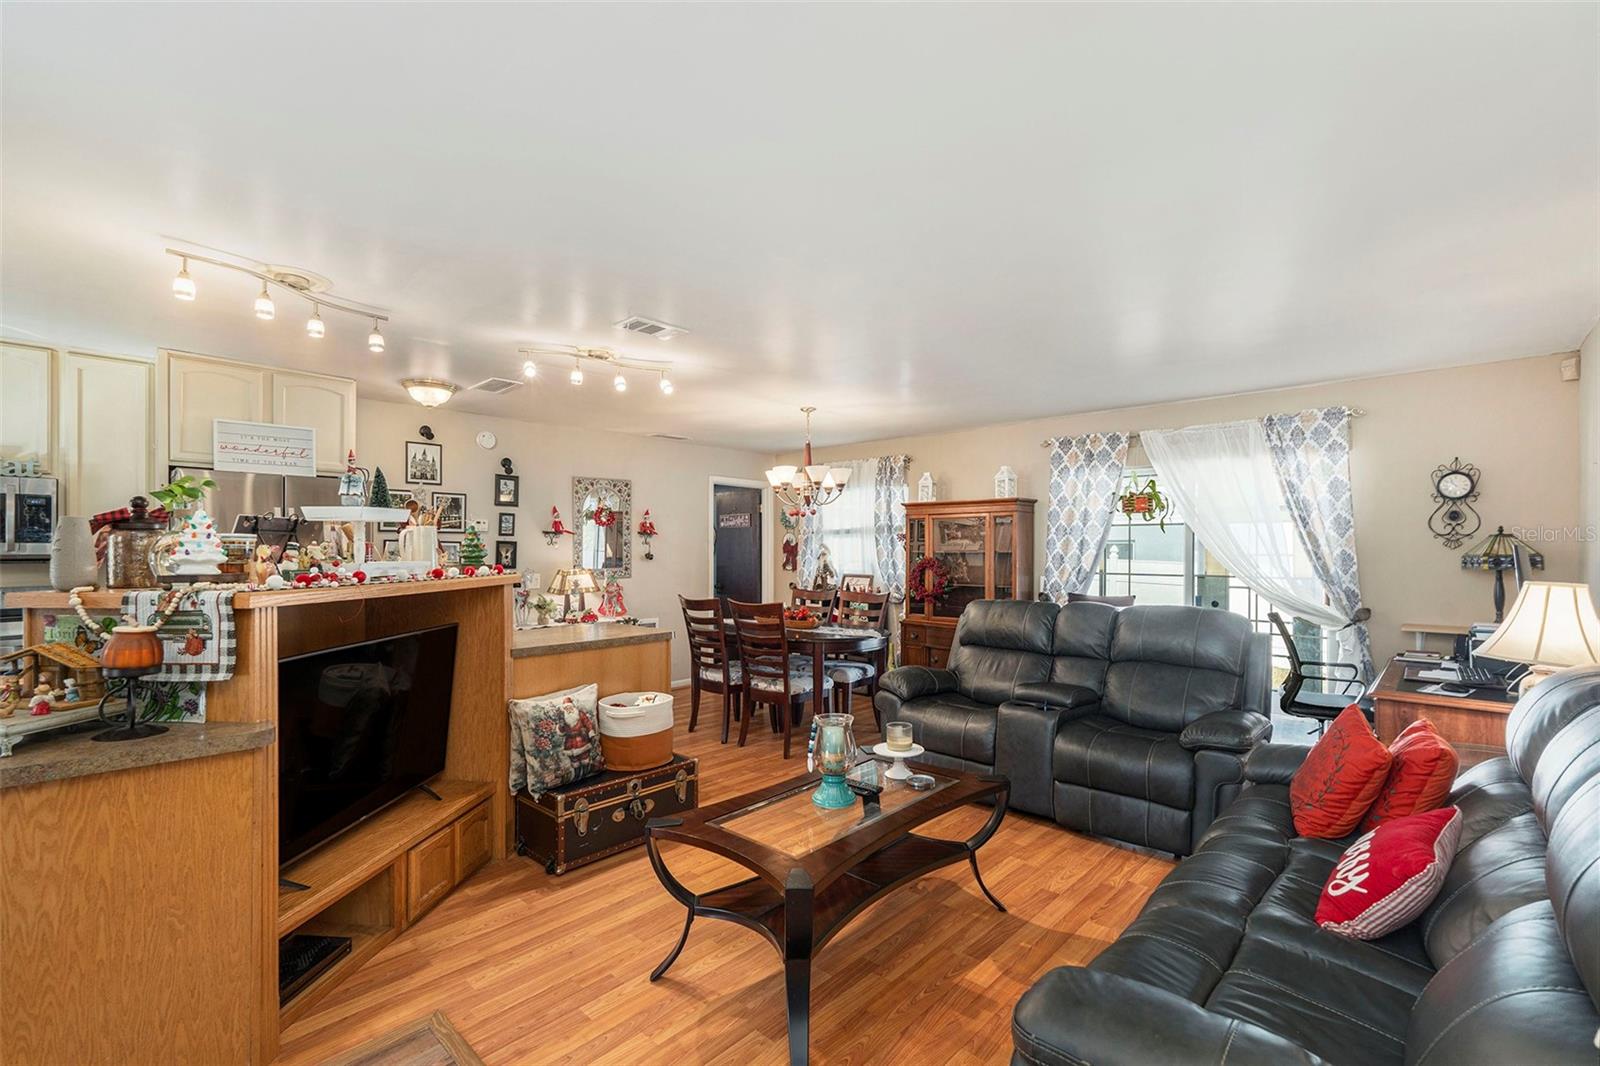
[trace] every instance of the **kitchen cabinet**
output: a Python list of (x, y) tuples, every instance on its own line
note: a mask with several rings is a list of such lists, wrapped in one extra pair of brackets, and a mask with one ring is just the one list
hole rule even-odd
[(270, 421), (284, 425), (310, 426), (316, 430), (316, 463), (319, 473), (343, 473), (347, 456), (355, 445), (356, 403), (355, 384), (352, 380), (299, 372), (273, 371), (271, 377), (272, 408)]
[(56, 407), (53, 370), (55, 352), (49, 348), (11, 343), (0, 344), (0, 459), (38, 459), (43, 472), (55, 474), (54, 425)]
[(354, 380), (304, 372), (276, 370), (262, 366), (173, 351), (161, 352), (168, 409), (166, 439), (168, 463), (208, 466), (213, 462), (213, 419), (313, 427), (317, 432), (316, 463), (319, 473), (343, 473), (347, 453), (355, 447), (356, 389)]
[(150, 361), (119, 358), (69, 351), (60, 353), (58, 367), (58, 474), (61, 479), (62, 513), (85, 517), (126, 504), (131, 495), (143, 493), (166, 479), (154, 477), (154, 366)]
[(213, 419), (253, 422), (270, 421), (268, 401), (271, 371), (262, 367), (181, 353), (164, 353), (162, 361), (166, 376), (167, 420), (167, 459), (169, 464), (198, 464), (210, 466), (213, 459)]

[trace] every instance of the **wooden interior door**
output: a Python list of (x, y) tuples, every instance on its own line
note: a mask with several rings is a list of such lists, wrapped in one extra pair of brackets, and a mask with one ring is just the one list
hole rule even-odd
[(762, 489), (730, 484), (713, 484), (713, 594), (722, 599), (725, 607), (729, 599), (745, 602), (760, 602), (763, 586), (761, 569), (762, 517)]

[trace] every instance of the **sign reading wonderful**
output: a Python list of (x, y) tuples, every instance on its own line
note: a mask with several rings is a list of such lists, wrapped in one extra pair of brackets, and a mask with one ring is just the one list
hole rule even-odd
[(213, 421), (213, 468), (219, 471), (239, 471), (298, 476), (316, 476), (315, 444), (316, 432), (315, 428), (218, 420)]

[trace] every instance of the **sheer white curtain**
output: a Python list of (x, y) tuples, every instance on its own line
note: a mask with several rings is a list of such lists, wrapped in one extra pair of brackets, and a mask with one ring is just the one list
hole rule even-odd
[(808, 586), (815, 580), (820, 549), (825, 546), (828, 550), (831, 564), (837, 575), (854, 574), (871, 574), (879, 581), (875, 540), (876, 458), (845, 461), (830, 461), (827, 466), (848, 468), (851, 472), (843, 492), (832, 502), (817, 508), (817, 513), (805, 523), (807, 542), (804, 547), (801, 584)]
[[(1328, 592), (1307, 557), (1286, 502), (1262, 426), (1256, 420), (1165, 431), (1143, 431), (1140, 437), (1162, 490), (1170, 495), (1202, 544), (1236, 577), (1277, 606), (1298, 617), (1330, 629), (1342, 628), (1349, 618), (1329, 604)], [(1342, 658), (1359, 662), (1353, 630), (1340, 633)]]

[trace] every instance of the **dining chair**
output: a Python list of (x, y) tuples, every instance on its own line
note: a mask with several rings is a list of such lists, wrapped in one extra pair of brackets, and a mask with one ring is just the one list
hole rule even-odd
[(721, 742), (727, 743), (731, 718), (738, 715), (743, 692), (741, 664), (735, 650), (731, 647), (720, 598), (692, 599), (680, 596), (691, 659), (690, 675), (691, 711), (688, 731), (693, 732), (697, 724), (701, 693), (705, 691), (722, 694), (723, 708)]
[[(756, 705), (770, 706), (781, 720), (785, 759), (789, 758), (793, 730), (804, 723), (804, 711), (812, 699), (813, 680), (810, 668), (801, 670), (791, 661), (789, 644), (784, 626), (783, 603), (745, 603), (730, 601), (742, 657), (743, 697), (744, 712), (740, 727), (738, 745), (744, 746)], [(825, 700), (833, 690), (833, 680), (824, 674), (823, 681)]]
[(805, 606), (811, 608), (824, 625), (833, 621), (838, 595), (837, 590), (832, 588), (802, 588), (790, 582), (790, 606)]
[[(836, 709), (841, 713), (851, 713), (854, 686), (865, 685), (869, 699), (875, 696), (878, 680), (886, 670), (888, 646), (888, 626), (889, 594), (885, 592), (840, 591), (836, 608), (838, 626), (850, 629), (872, 629), (885, 636), (884, 647), (872, 652), (846, 653), (824, 662), (824, 670), (835, 683)], [(881, 732), (881, 714), (873, 701), (873, 714)]]
[[(1290, 629), (1280, 614), (1270, 611), (1267, 616), (1282, 638), (1291, 667), (1281, 689), (1280, 709), (1286, 714), (1316, 721), (1318, 732), (1350, 705), (1357, 705), (1370, 723), (1375, 719), (1373, 701), (1364, 694), (1360, 666), (1349, 662), (1330, 662), (1302, 659)], [(1343, 692), (1302, 692), (1306, 681), (1317, 681), (1329, 686), (1338, 686)]]

